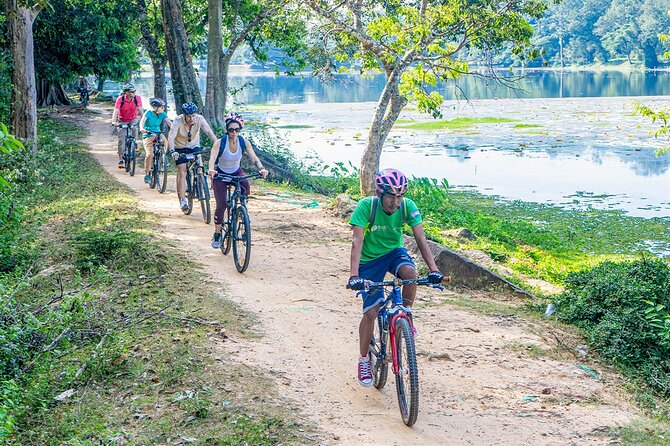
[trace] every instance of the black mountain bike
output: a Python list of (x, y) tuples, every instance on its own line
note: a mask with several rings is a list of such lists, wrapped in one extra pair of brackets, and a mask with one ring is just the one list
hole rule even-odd
[(402, 305), (401, 286), (413, 283), (428, 286), (442, 290), (440, 285), (430, 284), (427, 278), (403, 280), (397, 278), (391, 281), (377, 282), (366, 282), (366, 290), (357, 292), (357, 296), (384, 288), (385, 300), (382, 304), (378, 314), (374, 332), (368, 353), (371, 363), (374, 387), (381, 389), (385, 386), (387, 379), (389, 362), (393, 365), (399, 407), (404, 424), (411, 426), (416, 422), (419, 406), (419, 382), (416, 352), (409, 309)]
[(217, 174), (214, 179), (225, 181), (231, 183), (227, 188), (227, 206), (224, 211), (221, 234), (222, 238), (221, 243), (221, 250), (224, 255), (229, 254), (232, 244), (234, 261), (237, 271), (241, 273), (245, 272), (249, 265), (251, 249), (251, 230), (250, 221), (247, 209), (247, 197), (242, 194), (240, 182), (247, 179), (262, 177), (259, 173), (254, 173), (249, 175), (239, 176), (235, 176), (223, 174)]
[(201, 155), (210, 151), (208, 150), (202, 150), (196, 147), (194, 152), (189, 154), (182, 154), (181, 156), (187, 159), (186, 182), (186, 198), (188, 207), (183, 211), (185, 215), (190, 215), (193, 210), (193, 202), (195, 197), (200, 203), (203, 219), (207, 225), (211, 222), (210, 192)]
[(149, 136), (154, 135), (156, 138), (153, 144), (153, 160), (150, 173), (150, 180), (149, 185), (152, 189), (156, 188), (161, 194), (165, 192), (167, 183), (168, 169), (168, 159), (166, 152), (165, 145), (162, 136), (163, 132), (148, 132)]
[(130, 175), (130, 176), (134, 176), (136, 167), (137, 155), (136, 151), (137, 147), (137, 143), (133, 134), (132, 129), (134, 127), (138, 127), (138, 124), (132, 125), (128, 123), (126, 124), (120, 124), (118, 127), (121, 129), (125, 129), (126, 133), (125, 145), (124, 149), (123, 158), (125, 169)]

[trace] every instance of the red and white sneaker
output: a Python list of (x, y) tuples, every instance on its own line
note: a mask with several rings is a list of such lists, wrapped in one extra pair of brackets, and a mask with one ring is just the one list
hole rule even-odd
[(370, 361), (368, 357), (362, 358), (364, 357), (359, 357), (358, 364), (358, 381), (361, 386), (368, 387), (372, 386), (373, 382), (373, 378), (371, 372)]

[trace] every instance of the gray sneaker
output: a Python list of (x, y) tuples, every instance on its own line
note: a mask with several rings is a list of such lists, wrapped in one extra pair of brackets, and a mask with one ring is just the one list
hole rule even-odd
[(221, 238), (222, 240), (221, 233), (219, 232), (215, 232), (213, 235), (213, 237), (211, 243), (212, 248), (216, 249), (220, 249), (221, 247)]
[(188, 204), (186, 199), (184, 198), (183, 197), (180, 201), (180, 204), (182, 211), (187, 211), (188, 209)]

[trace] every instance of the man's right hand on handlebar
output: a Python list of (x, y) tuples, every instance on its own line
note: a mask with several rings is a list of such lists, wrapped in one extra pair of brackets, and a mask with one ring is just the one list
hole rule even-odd
[(365, 280), (362, 278), (358, 276), (351, 276), (348, 281), (347, 287), (353, 290), (360, 291), (358, 290), (363, 290), (365, 287)]
[(172, 158), (176, 161), (179, 159), (180, 155), (178, 152), (174, 151), (172, 152), (171, 153)]

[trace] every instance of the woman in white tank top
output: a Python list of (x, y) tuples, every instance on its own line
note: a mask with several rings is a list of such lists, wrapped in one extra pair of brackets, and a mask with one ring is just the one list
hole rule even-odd
[[(216, 207), (214, 215), (215, 230), (212, 240), (212, 248), (219, 249), (221, 245), (221, 231), (223, 214), (227, 204), (227, 187), (229, 183), (215, 178), (216, 173), (223, 173), (235, 176), (241, 176), (246, 175), (241, 167), (242, 154), (246, 153), (258, 169), (262, 177), (266, 178), (268, 173), (255, 153), (249, 141), (239, 134), (244, 124), (243, 118), (238, 113), (232, 113), (225, 117), (226, 131), (227, 135), (215, 141), (212, 148), (209, 161), (209, 174), (213, 178), (212, 182), (216, 203)], [(250, 183), (246, 180), (241, 182), (243, 196), (248, 196), (250, 189)]]

